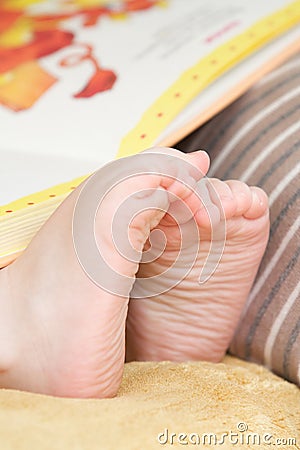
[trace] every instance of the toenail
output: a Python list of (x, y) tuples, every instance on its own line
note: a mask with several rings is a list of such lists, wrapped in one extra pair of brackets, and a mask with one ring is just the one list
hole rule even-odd
[(265, 202), (262, 195), (260, 195), (258, 191), (254, 190), (253, 193), (254, 199), (260, 208), (264, 208), (265, 206)]

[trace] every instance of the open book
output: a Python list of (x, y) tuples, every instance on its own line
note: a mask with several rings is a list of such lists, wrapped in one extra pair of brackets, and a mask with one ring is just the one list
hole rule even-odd
[(126, 0), (121, 1), (89, 0), (25, 0), (8, 0), (0, 2), (0, 163), (0, 267), (9, 263), (24, 250), (34, 235), (64, 198), (89, 174), (114, 158), (130, 155), (157, 144), (170, 146), (202, 124), (243, 93), (263, 75), (277, 66), (300, 48), (300, 1), (272, 0), (272, 2), (231, 0)]

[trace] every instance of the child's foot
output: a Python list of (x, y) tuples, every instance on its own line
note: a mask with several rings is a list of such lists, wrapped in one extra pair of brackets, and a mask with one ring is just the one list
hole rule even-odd
[[(187, 190), (166, 176), (156, 174), (144, 177), (139, 176), (120, 183), (108, 193), (98, 211), (95, 222), (95, 236), (102, 255), (112, 268), (112, 274), (118, 272), (124, 280), (118, 286), (113, 277), (109, 281), (110, 290), (104, 290), (90, 279), (79, 264), (74, 248), (72, 234), (72, 221), (75, 204), (80, 196), (80, 188), (75, 190), (63, 203), (38, 233), (22, 256), (10, 266), (0, 272), (0, 387), (20, 389), (60, 396), (83, 397), (108, 397), (116, 394), (121, 380), (125, 355), (125, 325), (129, 294), (133, 284), (144, 245), (152, 228), (158, 224), (169, 207), (171, 192), (175, 192), (182, 199), (188, 194)], [(188, 156), (174, 150), (165, 150), (166, 155), (171, 155), (170, 167), (162, 162), (159, 154), (155, 155), (156, 167), (152, 168), (156, 173), (161, 169), (176, 177), (182, 168), (182, 160), (189, 161), (198, 168), (197, 174), (183, 174), (189, 181), (195, 176), (195, 184), (200, 177), (198, 172), (207, 173), (209, 163), (207, 153), (201, 152)], [(130, 261), (116, 250), (111, 233), (112, 220), (124, 199), (132, 195), (125, 211), (118, 216), (118, 230), (127, 231), (126, 213), (132, 208), (142, 212), (134, 217), (128, 228), (128, 234), (135, 251), (135, 260)], [(144, 168), (142, 159), (142, 169), (149, 173), (150, 167), (146, 164)], [(126, 163), (130, 168), (136, 156)], [(135, 194), (142, 189), (151, 191)], [(83, 245), (87, 236), (81, 235)], [(111, 175), (115, 174), (113, 165)]]
[[(240, 314), (253, 282), (267, 243), (269, 230), (268, 200), (266, 195), (261, 189), (254, 187), (250, 188), (242, 182), (236, 181), (223, 182), (215, 179), (203, 179), (199, 184), (207, 183), (213, 204), (217, 205), (220, 212), (220, 220), (214, 231), (216, 236), (219, 230), (221, 240), (224, 226), (222, 211), (226, 218), (226, 243), (221, 261), (210, 279), (203, 284), (197, 283), (209, 251), (211, 251), (209, 258), (210, 263), (217, 263), (222, 242), (210, 250), (211, 240), (210, 226), (206, 212), (203, 208), (194, 215), (198, 225), (201, 242), (196, 262), (190, 273), (186, 275), (186, 265), (194, 258), (195, 248), (194, 244), (180, 252), (181, 264), (168, 272), (168, 277), (182, 282), (164, 294), (148, 297), (152, 285), (139, 283), (137, 291), (140, 299), (130, 300), (127, 324), (127, 360), (170, 360), (175, 361), (194, 360), (221, 361), (233, 336)], [(168, 220), (166, 215), (157, 228), (163, 231), (167, 238), (167, 245), (164, 254), (157, 260), (151, 263), (141, 263), (137, 277), (148, 278), (173, 266), (180, 243), (178, 228)], [(155, 288), (163, 292), (164, 284)]]

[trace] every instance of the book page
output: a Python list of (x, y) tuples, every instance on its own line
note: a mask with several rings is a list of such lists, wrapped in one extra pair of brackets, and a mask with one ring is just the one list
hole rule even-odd
[[(286, 48), (290, 49), (298, 41), (297, 47), (300, 52), (300, 27), (297, 27), (276, 39), (238, 64), (228, 71), (219, 79), (212, 83), (190, 102), (188, 106), (166, 127), (161, 135), (157, 139), (157, 146), (160, 142), (169, 141), (175, 142), (173, 136), (178, 134), (178, 132), (186, 126), (192, 123), (198, 118), (197, 123), (202, 114), (204, 116), (207, 110), (211, 105), (216, 104), (230, 92), (234, 92), (238, 83), (245, 81), (245, 85), (251, 75), (256, 74), (257, 70), (265, 65), (271, 65), (279, 54), (286, 55)], [(284, 57), (288, 58), (288, 55)]]
[[(0, 43), (0, 204), (6, 204), (18, 198), (89, 172), (111, 160), (117, 155), (124, 137), (137, 126), (143, 115), (159, 97), (173, 85), (183, 72), (224, 44), (242, 33), (259, 20), (290, 3), (284, 0), (242, 2), (238, 0), (202, 0), (183, 0), (158, 1), (134, 0), (135, 8), (129, 8), (130, 2), (90, 2), (93, 6), (80, 9), (75, 1), (50, 1), (29, 1), (21, 12), (13, 7), (14, 2), (5, 2), (6, 23), (1, 28)], [(142, 145), (153, 144), (161, 132), (159, 127), (153, 126), (150, 130), (153, 136), (139, 135)], [(167, 104), (164, 119), (166, 127), (174, 118), (166, 116), (168, 111), (174, 110), (173, 104)], [(180, 106), (182, 110), (191, 99), (187, 98)], [(180, 94), (172, 100), (181, 102)]]

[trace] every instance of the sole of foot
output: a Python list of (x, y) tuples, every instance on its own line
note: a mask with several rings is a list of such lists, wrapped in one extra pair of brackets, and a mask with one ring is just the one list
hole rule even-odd
[[(121, 381), (125, 356), (125, 326), (130, 292), (133, 286), (144, 246), (152, 229), (158, 225), (173, 201), (173, 195), (183, 200), (189, 195), (189, 190), (176, 181), (185, 160), (191, 167), (197, 168), (197, 173), (206, 174), (210, 162), (205, 151), (188, 156), (172, 149), (157, 148), (150, 151), (155, 157), (155, 168), (149, 168), (145, 159), (138, 160), (138, 156), (124, 159), (124, 167), (130, 168), (138, 161), (138, 174), (129, 178), (123, 177), (106, 194), (95, 216), (95, 236), (99, 251), (110, 268), (110, 289), (106, 289), (92, 279), (79, 261), (74, 247), (73, 224), (74, 209), (88, 182), (77, 188), (60, 206), (33, 239), (24, 253), (12, 264), (0, 272), (0, 324), (3, 348), (0, 352), (0, 386), (5, 387), (64, 397), (91, 398), (111, 397), (116, 394)], [(118, 251), (112, 232), (112, 223), (119, 210), (117, 233), (127, 231), (131, 251), (137, 256), (134, 260)], [(139, 213), (129, 218), (122, 206), (126, 197), (128, 208)], [(181, 174), (189, 181), (194, 178), (193, 171)], [(115, 273), (124, 280), (118, 286), (114, 279)], [(78, 238), (84, 247), (86, 237), (84, 233)], [(169, 157), (169, 163), (161, 162), (162, 154)], [(108, 278), (105, 273), (102, 277), (104, 286)], [(197, 182), (201, 174), (192, 181)], [(111, 165), (112, 175), (115, 166)], [(101, 180), (101, 170), (98, 174)]]
[[(269, 233), (269, 213), (267, 195), (258, 187), (249, 187), (241, 181), (221, 181), (217, 179), (201, 180), (199, 184), (205, 184), (209, 195), (206, 206), (199, 203), (198, 208), (190, 220), (197, 224), (199, 232), (199, 246), (195, 246), (195, 241), (181, 249), (182, 228), (166, 217), (160, 223), (157, 228), (165, 235), (166, 243), (163, 254), (154, 261), (140, 264), (140, 269), (137, 276), (143, 279), (156, 278), (161, 285), (156, 287), (158, 295), (150, 295), (149, 283), (139, 283), (139, 298), (130, 300), (127, 324), (127, 360), (169, 360), (173, 361), (202, 360), (217, 362), (221, 361), (231, 341), (266, 247)], [(210, 277), (205, 283), (199, 283), (200, 275), (209, 262), (212, 268)], [(164, 293), (167, 275), (170, 287), (173, 281), (173, 287)], [(166, 275), (158, 279), (157, 275), (162, 273)], [(225, 238), (224, 243), (220, 241), (218, 246), (217, 240)]]

